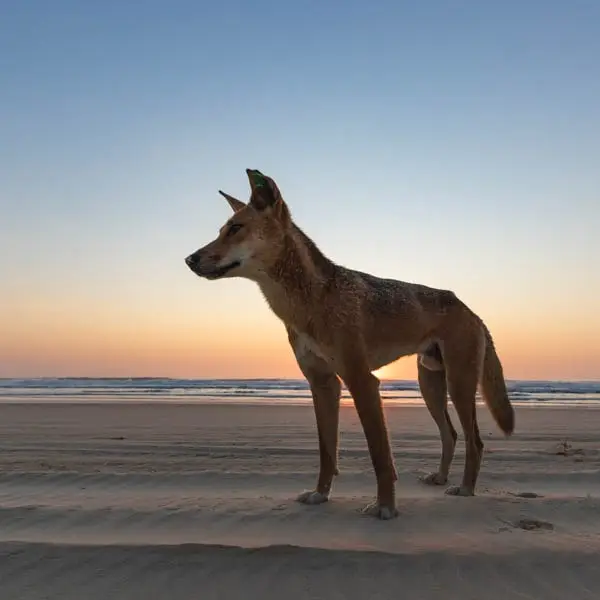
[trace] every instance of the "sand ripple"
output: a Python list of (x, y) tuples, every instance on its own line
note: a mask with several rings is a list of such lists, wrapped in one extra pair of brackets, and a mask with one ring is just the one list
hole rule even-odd
[[(451, 498), (418, 482), (418, 475), (436, 466), (439, 441), (425, 409), (401, 408), (388, 412), (400, 477), (398, 488), (399, 518), (386, 524), (360, 514), (360, 508), (371, 499), (374, 484), (364, 441), (353, 410), (343, 410), (341, 472), (331, 503), (310, 508), (293, 501), (298, 492), (311, 486), (317, 465), (315, 432), (311, 408), (130, 405), (0, 405), (0, 600), (140, 598), (304, 599), (471, 598), (597, 599), (600, 581), (600, 457), (597, 433), (600, 429), (600, 410), (522, 409), (518, 415), (520, 429), (513, 440), (503, 440), (482, 413), (482, 431), (487, 449), (476, 498)], [(452, 475), (453, 483), (461, 476), (463, 453), (460, 447)], [(573, 452), (560, 454), (556, 449), (567, 436)]]

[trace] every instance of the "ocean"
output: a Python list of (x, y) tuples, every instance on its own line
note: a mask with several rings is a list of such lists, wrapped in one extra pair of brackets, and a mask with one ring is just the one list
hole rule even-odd
[[(56, 378), (0, 379), (0, 402), (51, 402), (122, 401), (155, 402), (273, 404), (303, 405), (311, 402), (310, 392), (306, 381), (293, 379), (182, 379), (160, 378)], [(507, 382), (510, 398), (515, 404), (568, 406), (600, 404), (600, 381), (511, 381)], [(422, 400), (416, 381), (384, 380), (381, 384), (381, 392), (386, 405), (421, 404)], [(344, 388), (342, 402), (352, 402)]]

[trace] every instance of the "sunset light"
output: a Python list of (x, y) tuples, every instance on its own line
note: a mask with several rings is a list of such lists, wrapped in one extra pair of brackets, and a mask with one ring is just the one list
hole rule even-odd
[(574, 599), (600, 597), (600, 2), (433, 1), (228, 1), (21, 0), (0, 2), (0, 600), (211, 600)]

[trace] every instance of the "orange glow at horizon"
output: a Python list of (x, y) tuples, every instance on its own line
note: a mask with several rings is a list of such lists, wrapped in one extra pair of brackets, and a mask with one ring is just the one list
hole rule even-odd
[[(29, 327), (14, 326), (14, 321), (3, 327), (5, 333), (0, 341), (1, 377), (16, 376), (155, 376), (193, 378), (303, 378), (288, 344), (284, 328), (275, 319), (268, 327), (259, 321), (257, 325), (237, 321), (233, 323), (215, 322), (209, 325), (151, 323), (142, 318), (118, 323), (79, 319), (71, 317), (66, 328), (61, 319), (31, 322)], [(585, 340), (576, 335), (566, 337), (559, 331), (546, 331), (545, 339), (496, 327), (495, 341), (507, 379), (595, 379), (599, 377), (600, 349), (597, 338)], [(374, 372), (381, 379), (416, 379), (416, 357), (406, 357)]]
[[(28, 294), (26, 301), (14, 302), (0, 315), (0, 377), (73, 376), (148, 376), (194, 378), (303, 378), (287, 341), (285, 329), (254, 290), (242, 301), (226, 287), (206, 287), (193, 298), (175, 295), (160, 297), (157, 293), (152, 302), (84, 302), (71, 293), (69, 303), (58, 295), (53, 299), (46, 296), (43, 302)], [(509, 315), (497, 313), (486, 319), (508, 379), (600, 379), (600, 331), (598, 325), (585, 320), (552, 319), (550, 314), (525, 315), (518, 321)], [(416, 357), (406, 357), (377, 371), (379, 379), (416, 379)], [(210, 315), (196, 308), (194, 303), (199, 295), (211, 309)], [(217, 293), (215, 298), (205, 298), (210, 293)]]

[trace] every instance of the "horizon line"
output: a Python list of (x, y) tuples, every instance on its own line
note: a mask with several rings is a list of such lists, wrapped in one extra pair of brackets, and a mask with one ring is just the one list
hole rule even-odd
[[(109, 375), (95, 376), (79, 375), (75, 376), (63, 375), (46, 375), (24, 376), (17, 375), (13, 376), (0, 376), (0, 381), (15, 379), (27, 380), (48, 379), (55, 379), (88, 380), (92, 379), (133, 380), (147, 379), (181, 381), (303, 381), (307, 382), (307, 379), (303, 377), (211, 377), (207, 376), (199, 377), (179, 377), (150, 375), (144, 376), (113, 376)], [(561, 382), (600, 383), (600, 377), (596, 378), (550, 379), (522, 379), (505, 377), (505, 382), (533, 382), (559, 383)], [(418, 379), (386, 378), (379, 378), (379, 382), (408, 382), (418, 384)]]

